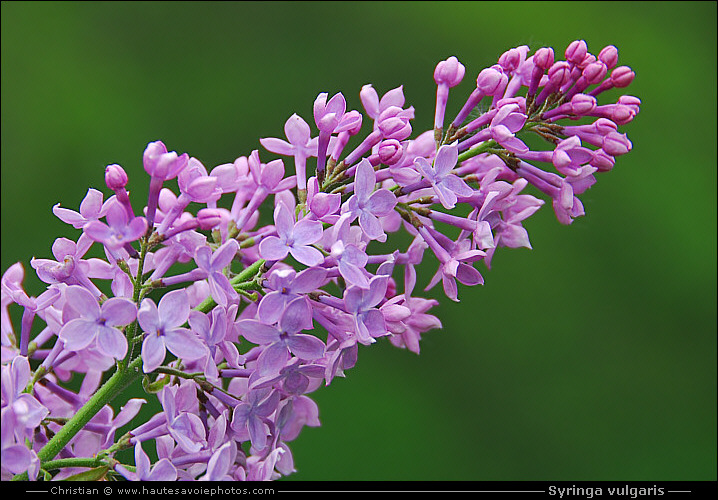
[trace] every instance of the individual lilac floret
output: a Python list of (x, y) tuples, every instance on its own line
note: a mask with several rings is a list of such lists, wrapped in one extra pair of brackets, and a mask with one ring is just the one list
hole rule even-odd
[(263, 450), (267, 445), (268, 427), (265, 422), (272, 413), (276, 410), (279, 403), (280, 395), (277, 391), (268, 388), (249, 391), (245, 402), (241, 402), (234, 408), (231, 427), (238, 435), (240, 439), (248, 437), (251, 440), (252, 446), (258, 450)]
[(449, 88), (456, 86), (461, 82), (465, 73), (465, 68), (454, 55), (447, 59), (438, 63), (434, 72), (434, 79), (437, 85), (437, 92), (434, 127), (436, 136), (437, 144), (441, 140), (444, 118), (449, 92)]
[(226, 307), (230, 301), (234, 301), (237, 297), (237, 293), (230, 284), (229, 280), (223, 271), (231, 263), (239, 249), (239, 245), (236, 240), (232, 239), (220, 246), (213, 254), (210, 247), (206, 245), (198, 248), (195, 254), (195, 261), (199, 269), (206, 272), (211, 294), (214, 300), (219, 304)]
[(264, 138), (259, 140), (262, 146), (269, 151), (278, 154), (290, 156), (294, 157), (296, 171), (297, 187), (300, 190), (306, 190), (307, 187), (306, 182), (307, 178), (306, 173), (306, 160), (310, 157), (317, 156), (318, 146), (318, 138), (311, 138), (311, 131), (309, 126), (304, 119), (295, 113), (285, 122), (284, 131), (289, 142), (275, 138)]
[(295, 222), (290, 210), (284, 203), (278, 203), (274, 211), (275, 227), (278, 236), (269, 236), (262, 240), (259, 246), (259, 253), (265, 260), (276, 261), (283, 260), (289, 253), (299, 262), (310, 267), (320, 264), (323, 260), (323, 254), (311, 245), (319, 241), (323, 233), (323, 227), (321, 222), (315, 220), (303, 219)]
[(152, 466), (149, 458), (142, 448), (140, 443), (135, 443), (135, 465), (136, 469), (133, 473), (121, 464), (117, 465), (115, 469), (123, 476), (127, 479), (133, 481), (175, 481), (177, 478), (177, 470), (167, 457), (159, 460)]
[(327, 271), (321, 267), (311, 267), (298, 273), (291, 269), (281, 269), (273, 271), (269, 276), (267, 284), (265, 281), (265, 287), (269, 290), (259, 303), (258, 314), (266, 323), (272, 324), (277, 322), (289, 302), (303, 295), (317, 290), (327, 282)]
[(344, 302), (346, 309), (353, 317), (356, 336), (358, 341), (365, 345), (375, 342), (375, 338), (388, 334), (383, 313), (375, 307), (385, 298), (388, 281), (387, 276), (376, 276), (370, 280), (368, 288), (350, 287), (344, 292)]
[(359, 217), (359, 224), (364, 232), (370, 239), (382, 242), (386, 241), (387, 237), (378, 218), (388, 216), (393, 210), (397, 201), (393, 193), (387, 189), (374, 190), (376, 183), (376, 173), (368, 160), (363, 159), (356, 168), (354, 187), (354, 193), (342, 207), (342, 212), (350, 214), (350, 222)]
[(59, 337), (64, 343), (65, 348), (71, 351), (79, 351), (89, 346), (96, 340), (98, 349), (105, 355), (121, 360), (127, 352), (127, 340), (121, 331), (115, 327), (131, 324), (135, 320), (137, 313), (136, 305), (130, 300), (122, 297), (114, 297), (107, 300), (100, 307), (96, 297), (82, 286), (72, 285), (65, 290), (65, 298), (67, 305), (79, 315), (65, 324), (59, 333)]
[(53, 213), (61, 220), (77, 229), (81, 229), (91, 221), (95, 221), (104, 216), (107, 210), (107, 203), (111, 201), (109, 200), (103, 204), (103, 195), (100, 191), (90, 188), (80, 205), (79, 209), (79, 213), (69, 209), (61, 208), (59, 203), (52, 207)]
[(189, 298), (185, 289), (170, 292), (163, 296), (157, 307), (152, 299), (144, 299), (141, 304), (137, 315), (139, 323), (146, 335), (142, 345), (141, 354), (144, 362), (143, 369), (145, 373), (151, 372), (162, 364), (167, 350), (179, 358), (191, 360), (198, 359), (207, 354), (207, 348), (193, 332), (182, 327), (189, 318), (190, 309)]
[(90, 221), (84, 228), (85, 233), (93, 240), (102, 244), (109, 250), (113, 251), (125, 247), (132, 242), (137, 240), (146, 233), (148, 225), (147, 220), (143, 217), (129, 218), (125, 209), (119, 202), (115, 202), (108, 207), (106, 216), (107, 224), (97, 221)]
[(248, 340), (256, 344), (266, 346), (258, 358), (258, 362), (262, 373), (276, 373), (288, 362), (290, 352), (301, 359), (308, 360), (320, 359), (324, 354), (325, 344), (315, 336), (298, 333), (311, 324), (311, 310), (306, 298), (300, 297), (289, 302), (279, 320), (277, 326), (268, 326), (260, 315), (259, 321), (250, 319), (239, 320), (236, 324), (241, 335)]
[(314, 103), (313, 111), (316, 124), (319, 130), (317, 157), (317, 176), (322, 180), (323, 173), (326, 163), (326, 159), (327, 151), (331, 134), (335, 132), (343, 117), (346, 111), (346, 102), (344, 96), (340, 93), (335, 94), (327, 103), (328, 93), (320, 93)]
[[(15, 356), (10, 363), (2, 366), (2, 413), (3, 445), (5, 449), (5, 441), (16, 441), (23, 444), (25, 439), (31, 438), (35, 428), (39, 426), (43, 419), (49, 414), (49, 410), (32, 395), (24, 392), (31, 377), (31, 369), (27, 358), (23, 356)], [(3, 464), (7, 458), (3, 449)]]
[(467, 197), (473, 193), (473, 189), (457, 176), (451, 173), (458, 161), (458, 142), (455, 142), (450, 145), (442, 145), (439, 149), (432, 165), (425, 158), (417, 157), (414, 161), (417, 170), (429, 181), (441, 203), (447, 209), (451, 209), (455, 207), (459, 196)]

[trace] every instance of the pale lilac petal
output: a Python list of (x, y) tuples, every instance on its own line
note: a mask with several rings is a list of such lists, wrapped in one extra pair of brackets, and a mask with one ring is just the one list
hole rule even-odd
[(200, 246), (196, 251), (194, 259), (198, 266), (203, 269), (208, 270), (211, 268), (211, 263), (212, 251), (209, 246)]
[(318, 250), (312, 247), (306, 246), (300, 246), (302, 247), (289, 248), (289, 253), (299, 262), (310, 267), (319, 265), (323, 262), (324, 258), (323, 254)]
[(126, 355), (128, 346), (126, 338), (118, 329), (106, 326), (99, 326), (97, 336), (97, 345), (99, 350), (106, 355), (118, 359), (122, 359)]
[(355, 175), (355, 179), (354, 192), (360, 202), (367, 201), (374, 189), (376, 182), (376, 175), (374, 170), (368, 160), (363, 159), (356, 168)]
[(434, 161), (434, 168), (438, 176), (443, 176), (449, 173), (456, 165), (458, 161), (458, 141), (450, 145), (444, 145), (439, 148)]
[(266, 427), (259, 417), (252, 415), (251, 414), (247, 423), (250, 439), (252, 444), (256, 449), (261, 450), (267, 445), (267, 438)]
[(135, 444), (135, 459), (136, 473), (139, 478), (145, 478), (149, 474), (150, 470), (151, 463), (149, 458), (143, 450), (140, 443)]
[(367, 203), (366, 207), (374, 216), (381, 217), (389, 215), (393, 210), (397, 202), (396, 198), (392, 192), (386, 189), (379, 189), (371, 195)]
[(81, 318), (76, 318), (65, 324), (59, 333), (59, 336), (62, 340), (66, 349), (70, 351), (78, 351), (87, 347), (92, 343), (96, 336), (99, 325), (94, 321)]
[(325, 346), (323, 342), (313, 335), (301, 334), (296, 334), (290, 336), (287, 340), (287, 345), (290, 351), (296, 356), (305, 360), (313, 360), (321, 358), (324, 354)]
[(65, 299), (68, 304), (83, 317), (95, 320), (99, 318), (101, 313), (100, 306), (91, 292), (80, 286), (75, 285), (68, 287), (65, 291)]
[(347, 262), (343, 259), (339, 261), (338, 267), (342, 276), (346, 281), (348, 283), (364, 289), (369, 289), (369, 280), (360, 268), (353, 264)]
[(156, 304), (150, 299), (144, 299), (142, 302), (138, 311), (137, 317), (138, 321), (144, 332), (153, 333), (160, 327), (159, 313)]
[(231, 239), (218, 248), (214, 253), (211, 259), (211, 266), (213, 271), (218, 271), (226, 267), (231, 263), (239, 248), (239, 243), (235, 239)]
[(318, 267), (311, 267), (297, 274), (291, 285), (292, 292), (297, 293), (308, 293), (317, 289), (323, 285), (327, 275), (326, 269)]
[(260, 144), (266, 149), (271, 152), (276, 154), (283, 155), (291, 156), (295, 154), (296, 148), (291, 144), (283, 140), (276, 138), (260, 138)]
[(289, 252), (289, 248), (284, 241), (275, 236), (269, 236), (261, 241), (259, 245), (259, 254), (264, 259), (272, 261), (279, 261), (285, 258)]
[(175, 481), (177, 478), (177, 471), (174, 465), (166, 458), (161, 458), (155, 465), (149, 475), (147, 475), (145, 480), (150, 481)]
[(260, 355), (257, 362), (260, 367), (259, 371), (260, 375), (265, 375), (269, 373), (278, 373), (286, 364), (289, 358), (289, 352), (285, 344), (281, 342), (275, 342), (275, 343), (268, 345)]
[(301, 331), (306, 325), (311, 324), (311, 309), (307, 299), (302, 296), (291, 301), (286, 307), (281, 317), (279, 324), (279, 330), (290, 333), (295, 333)]
[(163, 327), (170, 328), (183, 325), (189, 318), (190, 309), (188, 293), (183, 289), (171, 291), (163, 296), (159, 303), (158, 310), (159, 319)]
[(137, 240), (145, 234), (147, 230), (147, 220), (143, 217), (135, 217), (129, 224), (124, 234), (124, 239), (129, 242)]
[(315, 243), (321, 239), (323, 232), (323, 227), (322, 222), (305, 219), (301, 219), (294, 227), (293, 233), (294, 237), (294, 247), (308, 245)]
[(72, 210), (60, 207), (58, 203), (52, 208), (53, 213), (62, 221), (73, 226), (74, 228), (78, 229), (82, 229), (84, 225), (88, 222), (84, 217), (77, 212)]
[(239, 333), (245, 338), (251, 342), (260, 345), (269, 344), (279, 340), (279, 332), (275, 327), (267, 325), (255, 320), (247, 319), (245, 320), (241, 320), (236, 323)]
[(108, 326), (122, 326), (130, 324), (136, 319), (137, 311), (135, 304), (131, 300), (120, 297), (113, 297), (104, 302), (101, 307), (101, 314)]
[(201, 340), (189, 330), (183, 329), (174, 329), (165, 333), (164, 339), (166, 348), (173, 354), (179, 358), (189, 360), (199, 359), (207, 354), (207, 348)]
[(474, 191), (471, 187), (466, 184), (462, 179), (455, 175), (451, 174), (442, 179), (441, 184), (452, 191), (459, 196), (463, 196), (467, 197), (472, 195)]
[[(257, 311), (257, 315), (265, 324), (272, 324), (278, 321), (284, 308), (286, 300), (284, 295), (278, 291), (273, 291), (264, 296), (260, 302)], [(316, 289), (315, 287), (310, 290)]]
[(311, 137), (311, 129), (305, 120), (295, 113), (286, 122), (284, 128), (285, 134), (291, 144), (299, 146), (303, 146), (307, 144)]
[(141, 354), (143, 361), (143, 370), (145, 374), (151, 372), (161, 365), (164, 360), (166, 354), (166, 350), (163, 338), (155, 333), (149, 333), (144, 340), (142, 345)]
[(278, 235), (285, 238), (292, 234), (294, 227), (294, 218), (288, 208), (283, 203), (279, 203), (275, 209), (274, 213), (275, 227)]
[(370, 239), (382, 242), (386, 240), (386, 236), (383, 230), (383, 228), (377, 217), (365, 211), (362, 211), (359, 216), (359, 223), (363, 231)]

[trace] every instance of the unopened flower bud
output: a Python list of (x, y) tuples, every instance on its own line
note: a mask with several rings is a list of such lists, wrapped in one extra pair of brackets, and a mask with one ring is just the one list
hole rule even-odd
[(198, 211), (196, 218), (198, 222), (200, 229), (205, 230), (210, 230), (218, 226), (222, 222), (223, 216), (222, 210), (220, 209), (203, 208)]
[(601, 82), (605, 76), (607, 72), (607, 67), (604, 63), (600, 61), (596, 61), (586, 66), (583, 71), (582, 76), (586, 79), (587, 84), (592, 85), (597, 84)]
[(378, 153), (381, 163), (388, 165), (393, 165), (403, 158), (403, 149), (401, 143), (394, 139), (389, 139), (382, 142), (379, 147)]
[(576, 65), (580, 64), (583, 60), (587, 53), (587, 46), (585, 40), (577, 40), (569, 44), (565, 52), (565, 56), (566, 60)]
[(552, 48), (548, 48), (544, 47), (537, 50), (533, 57), (533, 61), (535, 66), (545, 71), (549, 69), (554, 63), (554, 52)]
[(438, 86), (439, 85), (443, 84), (449, 87), (453, 87), (459, 84), (463, 79), (465, 72), (465, 68), (463, 64), (461, 64), (455, 56), (452, 56), (447, 59), (438, 63), (435, 69), (434, 75), (434, 79)]
[(632, 82), (635, 77), (635, 73), (630, 69), (632, 68), (626, 66), (622, 66), (614, 69), (611, 74), (610, 79), (614, 87), (620, 88), (628, 86)]
[(501, 94), (508, 83), (508, 77), (496, 68), (492, 67), (483, 69), (479, 74), (477, 78), (477, 87), (484, 95), (493, 96)]
[(616, 47), (612, 45), (608, 45), (602, 49), (597, 58), (606, 65), (608, 69), (612, 69), (616, 66), (618, 59), (618, 51)]
[(125, 171), (120, 165), (116, 164), (111, 164), (106, 167), (105, 174), (105, 178), (106, 184), (108, 188), (114, 191), (124, 188), (128, 182), (128, 177)]

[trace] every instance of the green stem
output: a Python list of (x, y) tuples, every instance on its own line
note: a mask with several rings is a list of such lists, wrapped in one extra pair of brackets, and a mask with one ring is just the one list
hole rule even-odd
[[(46, 444), (37, 454), (42, 464), (55, 458), (76, 434), (107, 404), (142, 374), (140, 367), (142, 363), (141, 357), (137, 357), (124, 369), (120, 367), (88, 401)], [(27, 480), (27, 472), (14, 476), (13, 480)]]
[[(230, 279), (230, 284), (233, 286), (243, 282), (249, 281), (249, 278), (253, 278), (259, 271), (265, 262), (264, 258), (258, 260), (243, 270), (237, 275)], [(206, 313), (213, 309), (216, 305), (216, 303), (212, 297), (209, 297), (195, 308), (195, 310)]]
[(494, 141), (490, 140), (481, 143), (473, 149), (470, 149), (459, 155), (458, 160), (459, 163), (477, 155), (484, 153), (488, 150), (496, 146), (498, 144)]
[(47, 471), (70, 467), (82, 467), (93, 468), (103, 466), (109, 466), (108, 462), (103, 458), (95, 457), (93, 458), (68, 458), (48, 461), (43, 464), (42, 468)]

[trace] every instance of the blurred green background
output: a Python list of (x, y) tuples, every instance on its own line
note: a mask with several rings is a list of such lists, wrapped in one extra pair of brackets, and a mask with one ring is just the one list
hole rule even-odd
[[(560, 55), (571, 40), (583, 38), (594, 55), (609, 43), (619, 47), (619, 63), (631, 66), (638, 76), (628, 92), (643, 99), (642, 111), (626, 129), (635, 148), (582, 197), (588, 215), (568, 227), (559, 225), (548, 205), (526, 223), (534, 249), (502, 250), (497, 253), (483, 287), (461, 288), (458, 305), (444, 299), (436, 312), (445, 328), (425, 334), (420, 357), (382, 342), (361, 350), (357, 367), (313, 395), (320, 407), (321, 428), (306, 428), (292, 446), (297, 470), (292, 480), (716, 480), (716, 6), (715, 2), (367, 2), (274, 3), (176, 2), (2, 2), (2, 270), (18, 260), (26, 264), (26, 289), (36, 295), (43, 287), (29, 267), (30, 257), (48, 257), (55, 237), (79, 235), (50, 213), (55, 202), (75, 210), (90, 186), (104, 190), (103, 167), (118, 162), (128, 170), (135, 207), (141, 206), (148, 186), (140, 158), (147, 143), (161, 138), (171, 149), (198, 157), (209, 169), (259, 147), (258, 137), (283, 137), (283, 122), (295, 111), (310, 121), (313, 100), (319, 92), (344, 92), (350, 109), (360, 109), (359, 89), (369, 82), (381, 93), (403, 84), (407, 103), (416, 106), (415, 132), (431, 128), (434, 106), (433, 66), (453, 54), (468, 68), (466, 80), (451, 94), (448, 115), (457, 112), (479, 70), (494, 63), (502, 52), (517, 45), (553, 46)], [(426, 284), (436, 268), (428, 258), (419, 282)]]

